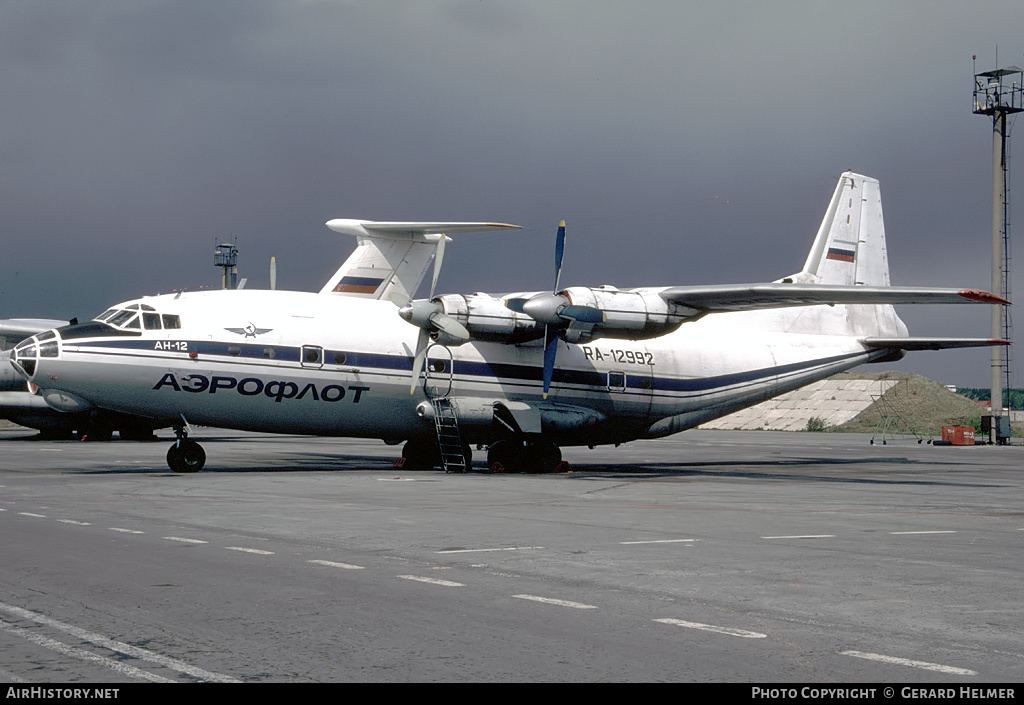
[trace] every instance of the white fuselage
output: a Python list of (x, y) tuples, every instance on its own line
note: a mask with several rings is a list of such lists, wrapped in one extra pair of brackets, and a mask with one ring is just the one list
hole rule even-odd
[[(255, 431), (377, 438), (392, 442), (431, 436), (435, 430), (420, 411), (429, 396), (447, 396), (484, 405), (491, 399), (522, 402), (551, 413), (593, 410), (583, 422), (554, 423), (544, 427), (560, 445), (596, 445), (671, 434), (884, 355), (847, 333), (846, 320), (857, 307), (817, 306), (774, 311), (719, 314), (682, 325), (676, 332), (642, 342), (605, 338), (578, 345), (560, 342), (551, 393), (542, 400), (542, 341), (524, 344), (472, 342), (456, 347), (430, 346), (422, 382), (410, 395), (412, 360), (419, 330), (401, 319), (391, 302), (299, 292), (228, 290), (148, 297), (122, 306), (140, 304), (159, 315), (174, 315), (180, 327), (126, 330), (117, 335), (102, 335), (102, 327), (61, 329), (58, 348), (38, 357), (32, 381), (52, 395), (63, 393), (98, 407), (170, 421)], [(471, 442), (493, 441), (489, 423), (466, 427)], [(882, 311), (892, 335), (906, 332), (889, 307), (858, 307)]]

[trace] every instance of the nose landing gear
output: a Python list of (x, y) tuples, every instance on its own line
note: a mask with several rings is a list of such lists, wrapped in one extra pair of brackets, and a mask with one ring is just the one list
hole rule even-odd
[(200, 471), (205, 463), (206, 455), (201, 445), (196, 442), (187, 439), (187, 432), (183, 426), (176, 426), (175, 431), (177, 440), (168, 450), (166, 458), (169, 468), (176, 473), (192, 473)]

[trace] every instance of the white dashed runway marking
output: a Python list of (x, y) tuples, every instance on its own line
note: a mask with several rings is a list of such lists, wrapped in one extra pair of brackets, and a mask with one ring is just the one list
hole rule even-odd
[(314, 564), (351, 570), (360, 570), (364, 569), (363, 566), (332, 561), (315, 559), (307, 562)]
[(526, 594), (516, 594), (511, 597), (532, 601), (577, 609), (597, 609), (596, 606), (581, 603), (558, 599), (532, 595)]
[(874, 661), (917, 668), (954, 675), (978, 675), (975, 671), (951, 666), (884, 655), (851, 650), (841, 652), (841, 654)]
[(763, 633), (700, 623), (670, 618), (654, 619), (657, 622), (681, 627), (745, 638), (764, 638), (768, 636)]
[(464, 587), (464, 584), (457, 582), (421, 576), (409, 575), (399, 575), (398, 578), (413, 581), (448, 587)]
[(761, 539), (802, 539), (825, 538), (834, 538), (835, 535), (828, 534), (830, 535), (791, 535), (769, 536), (762, 536)]

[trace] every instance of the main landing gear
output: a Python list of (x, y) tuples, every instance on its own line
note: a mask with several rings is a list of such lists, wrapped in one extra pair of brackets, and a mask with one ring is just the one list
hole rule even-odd
[[(497, 473), (549, 473), (566, 471), (569, 465), (563, 462), (560, 448), (555, 443), (542, 439), (529, 439), (521, 437), (513, 437), (497, 441), (489, 446), (486, 459), (488, 472)], [(439, 467), (448, 470), (438, 445), (430, 442), (413, 440), (406, 443), (403, 449), (401, 461), (396, 461), (396, 466), (408, 470), (431, 470)], [(472, 454), (469, 444), (463, 444), (464, 469), (458, 472), (464, 472), (471, 468)]]
[(534, 440), (515, 437), (498, 441), (489, 447), (487, 455), (488, 468), (493, 472), (526, 473), (550, 473), (560, 471), (563, 465), (560, 448), (553, 442), (540, 438)]
[(173, 471), (179, 473), (192, 473), (200, 471), (204, 466), (206, 458), (205, 452), (199, 443), (187, 439), (187, 432), (183, 426), (175, 427), (176, 441), (168, 450), (166, 458), (169, 468)]

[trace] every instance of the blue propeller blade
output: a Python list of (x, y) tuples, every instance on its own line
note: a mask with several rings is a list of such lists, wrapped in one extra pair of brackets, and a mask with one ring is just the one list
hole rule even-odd
[[(543, 376), (543, 396), (546, 400), (551, 385), (558, 346), (559, 328), (553, 325), (546, 325), (545, 330), (545, 342)], [(555, 281), (553, 292), (557, 294), (558, 290), (564, 252), (565, 240), (565, 221), (561, 220), (557, 232), (555, 252)]]
[(606, 319), (604, 312), (600, 309), (587, 306), (566, 305), (560, 309), (558, 313), (561, 317), (584, 323), (603, 323)]
[(559, 340), (559, 330), (556, 326), (548, 325), (545, 329), (545, 344), (544, 357), (543, 380), (543, 396), (546, 400), (552, 382), (554, 366)]
[(565, 221), (560, 221), (557, 233), (555, 253), (555, 282), (553, 290), (554, 294), (558, 292), (559, 283), (564, 251), (565, 239)]

